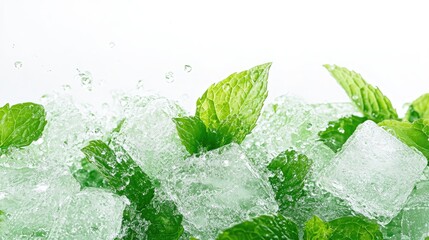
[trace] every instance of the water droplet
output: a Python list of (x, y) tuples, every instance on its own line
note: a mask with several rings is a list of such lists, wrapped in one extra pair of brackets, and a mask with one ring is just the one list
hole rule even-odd
[(184, 71), (188, 73), (192, 71), (192, 66), (188, 65), (184, 65)]
[(359, 96), (355, 95), (353, 95), (352, 98), (354, 100), (358, 100), (359, 98)]
[(15, 48), (15, 44), (13, 42), (12, 47), (13, 48)]
[(170, 71), (165, 74), (165, 78), (167, 83), (171, 83), (174, 82), (174, 73)]
[(78, 69), (77, 68), (79, 78), (80, 78), (81, 83), (87, 90), (91, 91), (92, 89), (92, 76), (90, 72), (88, 71), (84, 71), (82, 72)]
[(338, 131), (343, 134), (345, 133), (345, 129), (342, 128), (338, 128)]
[(144, 80), (138, 80), (137, 85), (137, 87), (136, 85), (137, 89), (139, 89), (140, 90), (144, 88)]
[(231, 88), (230, 85), (231, 84), (224, 84), (226, 85), (222, 86), (222, 88), (225, 92), (229, 92)]
[(109, 46), (110, 48), (114, 48), (116, 45), (112, 40), (110, 43), (109, 41)]
[(16, 61), (14, 64), (15, 68), (19, 69), (22, 68), (22, 64), (23, 65), (21, 61)]

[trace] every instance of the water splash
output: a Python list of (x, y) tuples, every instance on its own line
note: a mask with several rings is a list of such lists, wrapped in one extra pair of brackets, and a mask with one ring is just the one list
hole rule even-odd
[(88, 71), (83, 71), (83, 72), (78, 69), (77, 68), (78, 74), (78, 75), (80, 79), (82, 86), (84, 86), (88, 91), (92, 91), (93, 87), (92, 85), (93, 81), (92, 74)]

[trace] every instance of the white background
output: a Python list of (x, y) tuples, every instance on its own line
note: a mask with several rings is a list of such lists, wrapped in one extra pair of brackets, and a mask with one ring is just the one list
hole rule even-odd
[[(233, 72), (243, 70), (268, 61), (273, 62), (269, 82), (270, 98), (287, 93), (300, 96), (311, 102), (344, 101), (348, 100), (345, 94), (322, 66), (326, 63), (333, 63), (358, 71), (372, 84), (378, 86), (393, 102), (401, 110), (403, 103), (411, 101), (424, 92), (429, 92), (429, 4), (424, 1), (266, 1), (154, 1), (108, 0), (37, 0), (0, 0), (0, 104), (28, 101), (37, 101), (43, 94), (62, 89), (65, 84), (71, 85), (73, 91), (82, 91), (77, 69), (91, 72), (95, 90), (86, 94), (93, 98), (109, 98), (107, 92), (112, 89), (133, 89), (139, 80), (143, 80), (144, 88), (183, 102), (188, 110), (193, 111), (195, 101), (211, 83), (221, 80)], [(175, 75), (174, 83), (166, 83), (165, 74), (171, 70)], [(192, 72), (186, 73), (183, 69), (186, 64), (192, 65)], [(17, 61), (23, 62), (21, 68), (14, 67)]]

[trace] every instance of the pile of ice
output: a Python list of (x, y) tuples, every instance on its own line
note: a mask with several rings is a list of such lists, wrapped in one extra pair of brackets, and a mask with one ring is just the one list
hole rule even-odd
[[(187, 114), (177, 103), (164, 98), (152, 96), (119, 96), (114, 104), (104, 105), (104, 111), (93, 111), (91, 106), (74, 103), (70, 97), (50, 96), (43, 103), (47, 111), (48, 123), (42, 138), (24, 149), (14, 149), (0, 156), (0, 210), (5, 211), (5, 218), (0, 224), (0, 239), (114, 239), (120, 230), (123, 210), (128, 203), (127, 199), (100, 189), (81, 189), (71, 172), (84, 156), (80, 151), (90, 140), (106, 136), (124, 118), (123, 125), (115, 137), (148, 175), (158, 180), (164, 197), (174, 201), (183, 216), (183, 224), (187, 236), (194, 236), (201, 239), (214, 239), (220, 231), (250, 218), (265, 214), (275, 214), (279, 209), (268, 179), (271, 174), (265, 169), (273, 157), (287, 149), (294, 149), (306, 155), (314, 161), (312, 173), (305, 186), (306, 195), (296, 207), (281, 212), (301, 224), (315, 214), (328, 221), (346, 215), (361, 214), (389, 227), (388, 223), (395, 220), (402, 233), (400, 237), (408, 239), (421, 239), (429, 234), (429, 180), (422, 178), (422, 172), (428, 161), (420, 153), (404, 144), (374, 123), (366, 122), (359, 127), (340, 152), (336, 154), (318, 140), (317, 133), (327, 127), (328, 122), (358, 112), (352, 105), (347, 103), (311, 105), (291, 97), (282, 97), (265, 107), (256, 127), (241, 145), (233, 144), (196, 156), (189, 156), (180, 141), (172, 118)], [(395, 235), (386, 230), (386, 237)]]

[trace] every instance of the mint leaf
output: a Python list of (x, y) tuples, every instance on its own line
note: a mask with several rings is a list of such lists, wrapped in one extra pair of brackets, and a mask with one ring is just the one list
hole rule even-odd
[(352, 115), (350, 116), (341, 118), (336, 121), (329, 122), (328, 127), (324, 130), (318, 133), (321, 141), (327, 146), (335, 152), (339, 151), (343, 145), (347, 140), (354, 132), (359, 125), (367, 120), (367, 118)]
[(76, 167), (73, 167), (71, 171), (74, 178), (80, 183), (81, 189), (90, 187), (101, 188), (109, 189), (109, 186), (107, 180), (104, 176), (100, 174), (99, 170), (86, 158), (83, 158), (80, 163), (81, 167), (81, 169), (76, 169)]
[(352, 240), (357, 239), (374, 240), (383, 239), (383, 236), (380, 230), (380, 226), (375, 223), (358, 216), (349, 216), (340, 218), (329, 222), (325, 222), (316, 216), (315, 216), (305, 223), (304, 236), (305, 240), (314, 240), (318, 239), (322, 240), (347, 239)]
[(268, 75), (271, 63), (260, 65), (245, 71), (232, 74), (222, 81), (209, 87), (199, 100), (198, 98), (197, 105), (196, 115), (200, 118), (209, 129), (218, 129), (224, 120), (231, 121), (230, 116), (235, 115), (242, 119), (245, 128), (253, 129), (258, 118), (267, 94), (267, 83)]
[(317, 216), (313, 216), (312, 218), (305, 223), (304, 234), (304, 240), (317, 240), (321, 239), (321, 240), (325, 239), (329, 239), (332, 233), (332, 230), (327, 223), (326, 223), (318, 217)]
[(4, 211), (0, 210), (0, 222), (4, 221), (5, 213)]
[(206, 150), (210, 150), (215, 148), (220, 145), (217, 142), (215, 134), (211, 134), (202, 121), (197, 117), (182, 117), (180, 118), (174, 118), (173, 121), (175, 122), (179, 137), (181, 138), (182, 143), (185, 147), (189, 153), (194, 154)]
[(351, 239), (349, 240), (355, 239), (382, 240), (383, 236), (380, 230), (380, 227), (376, 223), (368, 221), (360, 217), (352, 216), (347, 217), (343, 217), (329, 222), (329, 225), (332, 230), (332, 234), (329, 239)]
[(191, 154), (206, 150), (215, 149), (233, 142), (240, 143), (244, 140), (245, 136), (250, 133), (255, 126), (267, 95), (267, 85), (268, 73), (272, 63), (266, 63), (238, 73), (234, 73), (222, 81), (209, 87), (203, 95), (197, 101), (197, 107), (195, 117), (178, 118), (174, 119), (180, 137), (185, 147)]
[(217, 237), (217, 240), (228, 240), (255, 239), (266, 240), (276, 239), (295, 240), (299, 240), (298, 233), (298, 229), (296, 224), (290, 220), (286, 218), (281, 215), (271, 216), (263, 215), (247, 221), (243, 222), (225, 230)]
[[(122, 231), (118, 239), (178, 239), (183, 232), (182, 221), (182, 215), (178, 214), (177, 208), (172, 201), (160, 201), (155, 194), (155, 188), (152, 181), (141, 169), (119, 144), (112, 142), (111, 147), (100, 140), (92, 141), (81, 150), (86, 155), (87, 164), (92, 164), (91, 168), (86, 168), (98, 172), (98, 177), (104, 177), (102, 183), (97, 187), (106, 187), (115, 193), (121, 196), (126, 196), (131, 204), (124, 209)], [(148, 229), (144, 232), (145, 226), (145, 221), (150, 222)], [(86, 182), (97, 183), (97, 181), (86, 180)]]
[(275, 193), (275, 198), (279, 205), (281, 211), (293, 206), (304, 194), (304, 189), (305, 181), (311, 168), (312, 162), (307, 156), (298, 153), (294, 150), (288, 150), (281, 153), (271, 161), (267, 168), (274, 175), (268, 178)]
[(30, 145), (34, 141), (40, 138), (47, 123), (45, 119), (46, 115), (44, 107), (34, 103), (23, 103), (14, 105), (11, 107), (7, 104), (0, 108), (0, 149), (5, 149), (11, 147), (22, 147)]
[(356, 105), (364, 115), (365, 117), (378, 123), (384, 120), (389, 119), (399, 119), (396, 111), (393, 107), (390, 100), (385, 96), (382, 93), (379, 89), (372, 86), (365, 81), (360, 74), (342, 67), (328, 64), (324, 66), (331, 74), (343, 88), (351, 99)]
[(378, 124), (380, 126), (388, 130), (399, 139), (406, 144), (411, 147), (413, 147), (420, 151), (428, 160), (429, 158), (429, 119), (419, 119), (412, 123), (393, 120), (386, 120)]
[(411, 103), (411, 104), (405, 116), (405, 119), (411, 122), (415, 122), (414, 121), (422, 118), (423, 119), (429, 119), (429, 93), (425, 94), (424, 94)]

